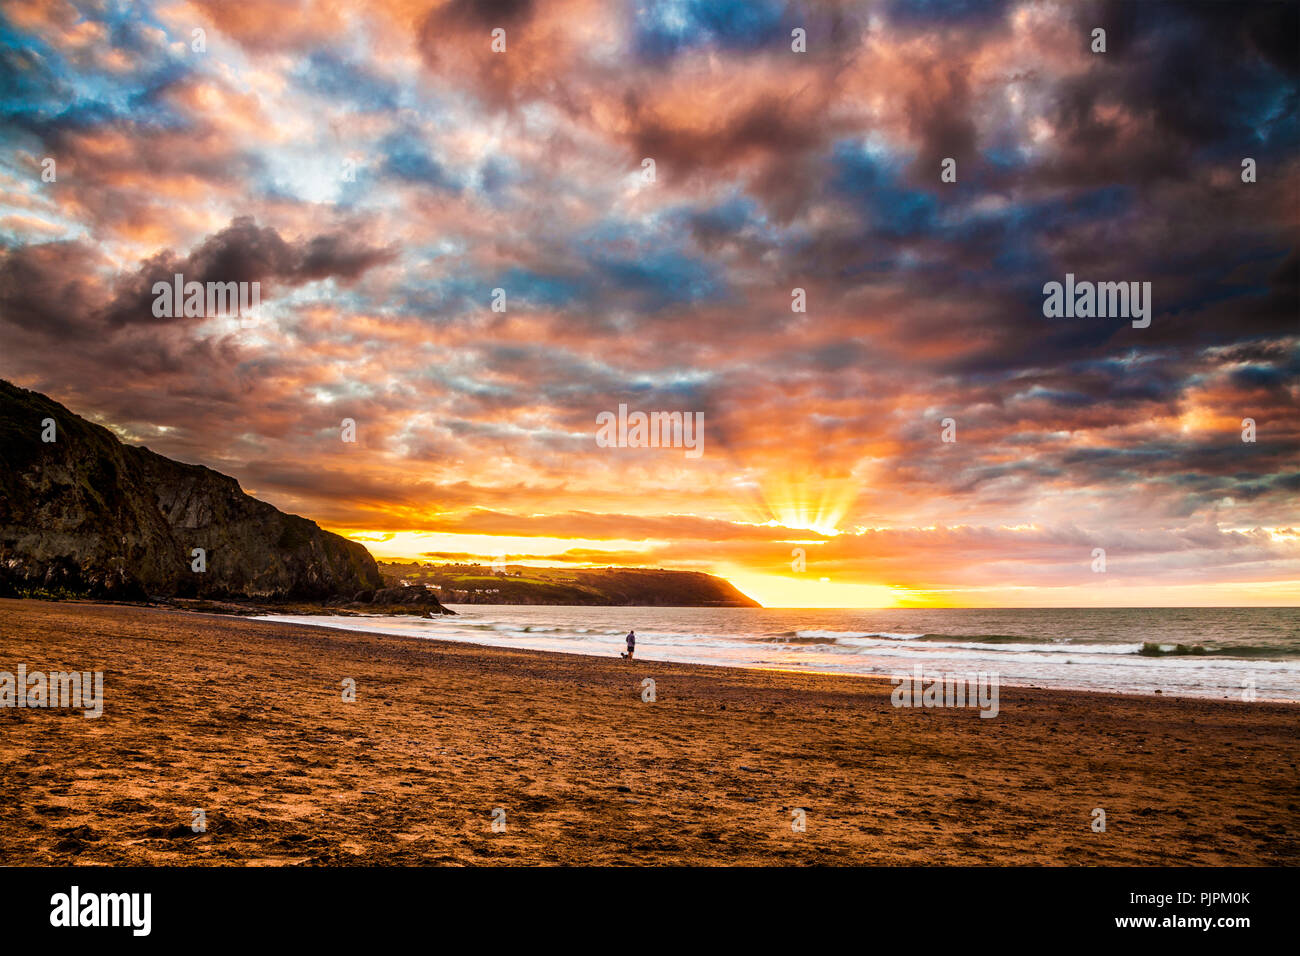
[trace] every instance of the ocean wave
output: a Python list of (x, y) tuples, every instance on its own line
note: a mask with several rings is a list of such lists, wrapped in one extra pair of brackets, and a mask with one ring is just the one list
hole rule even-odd
[(1144, 642), (1138, 652), (1140, 655), (1153, 657), (1166, 656), (1205, 656), (1208, 652), (1202, 644), (1186, 644), (1180, 643), (1164, 644), (1157, 642)]
[[(910, 632), (834, 629), (791, 621), (786, 627), (720, 626), (710, 619), (695, 629), (681, 612), (672, 612), (678, 620), (644, 620), (663, 629), (638, 631), (637, 659), (833, 673), (890, 676), (912, 672), (918, 665), (928, 672), (984, 671), (999, 674), (1004, 685), (1052, 686), (1115, 691), (1223, 698), (1238, 697), (1250, 679), (1260, 700), (1295, 700), (1300, 682), (1300, 660), (1260, 660), (1278, 654), (1280, 647), (1260, 644), (1228, 646), (1204, 640), (1205, 654), (1176, 650), (1179, 642), (1195, 648), (1197, 635), (1169, 635), (1129, 628), (1130, 643), (1112, 631), (1110, 643), (1090, 643), (1085, 639), (1047, 633), (1035, 640), (990, 633), (963, 635), (931, 633), (920, 640)], [(465, 616), (430, 619), (390, 617), (265, 616), (261, 619), (375, 633), (584, 654), (617, 659), (627, 627), (608, 620), (553, 615), (548, 621), (531, 608), (511, 622), (504, 614), (483, 615), (475, 607)], [(1232, 660), (1249, 654), (1253, 660)]]
[(920, 640), (928, 642), (938, 642), (961, 641), (967, 643), (1006, 644), (1025, 644), (1042, 643), (1044, 638), (1021, 635), (991, 634), (959, 635), (940, 633), (924, 634)]
[(799, 638), (826, 639), (834, 640), (849, 639), (861, 639), (868, 638), (872, 639), (909, 640), (914, 640), (922, 638), (923, 634), (887, 632), (880, 631), (874, 632), (841, 631), (826, 630), (800, 630), (795, 632), (794, 636)]

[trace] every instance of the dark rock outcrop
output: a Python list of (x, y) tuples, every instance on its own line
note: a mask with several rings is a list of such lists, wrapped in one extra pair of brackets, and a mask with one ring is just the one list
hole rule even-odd
[[(285, 513), (244, 493), (236, 480), (205, 467), (172, 461), (145, 448), (122, 444), (109, 430), (80, 418), (46, 396), (0, 381), (0, 594), (49, 593), (120, 599), (160, 596), (247, 598), (257, 600), (322, 599), (382, 588), (384, 584), (372, 555), (361, 545), (324, 530), (308, 519)], [(206, 571), (193, 571), (194, 549), (204, 549)], [(54, 421), (54, 441), (42, 441), (48, 420)]]
[(441, 607), (441, 603), (433, 592), (421, 586), (411, 587), (393, 587), (377, 590), (369, 603), (382, 606), (397, 605), (436, 605)]
[(436, 614), (453, 615), (457, 613), (444, 607), (434, 592), (422, 586), (404, 586), (382, 588), (368, 595), (364, 601), (359, 594), (354, 603), (362, 603), (390, 611), (399, 609), (411, 613), (422, 613), (427, 612), (426, 616), (431, 616)]

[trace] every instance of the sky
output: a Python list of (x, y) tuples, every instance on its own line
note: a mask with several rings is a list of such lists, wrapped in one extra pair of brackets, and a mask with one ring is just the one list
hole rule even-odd
[[(247, 492), (365, 543), (377, 557), (678, 568), (721, 574), (764, 605), (798, 607), (1288, 605), (1300, 604), (1300, 7), (1277, 3), (832, 2), (515, 0), (88, 3), (8, 0), (0, 9), (0, 377), (45, 393), (131, 442), (235, 476)], [(1148, 319), (1044, 314), (1045, 286), (1076, 280), (1150, 284)], [(261, 305), (253, 315), (158, 315), (155, 281), (259, 282)], [(698, 449), (598, 442), (602, 414), (680, 412), (702, 422)]]

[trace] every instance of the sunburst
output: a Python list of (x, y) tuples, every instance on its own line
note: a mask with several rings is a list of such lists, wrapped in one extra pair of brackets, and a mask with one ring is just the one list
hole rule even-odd
[(862, 480), (856, 476), (833, 478), (822, 476), (801, 476), (782, 475), (766, 477), (759, 482), (759, 501), (755, 502), (754, 523), (776, 525), (796, 529), (810, 530), (822, 535), (834, 536), (840, 533), (839, 525), (862, 491)]

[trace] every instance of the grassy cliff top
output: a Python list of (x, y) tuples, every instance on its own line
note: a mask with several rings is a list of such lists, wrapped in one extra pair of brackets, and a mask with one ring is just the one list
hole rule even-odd
[(651, 606), (760, 607), (724, 579), (700, 572), (633, 568), (541, 568), (513, 565), (498, 570), (489, 565), (463, 564), (427, 564), (418, 562), (380, 561), (380, 570), (390, 584), (428, 585), (436, 589), (443, 603), (580, 605), (587, 606)]

